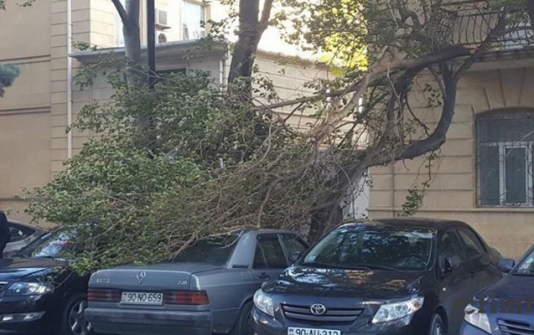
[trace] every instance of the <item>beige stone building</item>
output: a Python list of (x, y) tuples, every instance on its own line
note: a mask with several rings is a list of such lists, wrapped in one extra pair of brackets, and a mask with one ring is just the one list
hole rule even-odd
[[(76, 112), (87, 103), (96, 100), (105, 100), (111, 95), (111, 87), (100, 77), (91, 89), (79, 90), (72, 79), (78, 68), (84, 63), (94, 62), (101, 55), (113, 54), (119, 58), (123, 53), (122, 24), (110, 0), (38, 0), (31, 7), (23, 8), (8, 0), (7, 11), (0, 11), (0, 62), (20, 65), (21, 74), (13, 86), (7, 89), (4, 99), (0, 99), (0, 208), (12, 210), (11, 217), (28, 220), (22, 211), (26, 204), (15, 197), (24, 188), (32, 188), (49, 182), (54, 175), (63, 169), (63, 162), (77, 152), (90, 134), (66, 133), (66, 128), (76, 117)], [(222, 47), (216, 46), (208, 52), (197, 53), (192, 57), (187, 52), (205, 32), (199, 21), (210, 19), (214, 13), (221, 15), (221, 8), (217, 8), (215, 3), (209, 7), (196, 0), (156, 0), (157, 42), (157, 71), (187, 71), (191, 69), (209, 70), (215, 81), (225, 82), (230, 63), (229, 56)], [(271, 52), (259, 51), (257, 61), (260, 72), (272, 80), (282, 98), (296, 98), (303, 90), (304, 83), (318, 76), (327, 76), (326, 69), (316, 67), (311, 63), (302, 61), (282, 66), (277, 62), (283, 57)], [(98, 47), (98, 51), (81, 52), (75, 48), (79, 42)], [(146, 14), (143, 8), (141, 15), (142, 44), (146, 44)]]
[[(425, 193), (423, 205), (415, 216), (463, 220), (473, 225), (491, 245), (495, 246), (505, 256), (518, 257), (534, 243), (534, 187), (533, 180), (534, 112), (534, 54), (531, 48), (532, 31), (520, 26), (500, 40), (465, 76), (459, 84), (454, 121), (447, 135), (447, 140), (439, 152), (439, 159), (433, 162), (430, 170), (432, 181)], [(429, 179), (427, 156), (409, 161), (402, 161), (386, 167), (373, 168), (370, 173), (372, 178), (369, 214), (372, 218), (399, 216), (409, 190), (415, 187), (422, 189), (422, 184)], [(436, 125), (441, 113), (439, 109), (428, 108), (428, 101), (422, 92), (411, 96), (411, 105), (432, 130)], [(464, 36), (484, 36), (475, 32), (470, 34), (467, 28), (460, 28)], [(429, 79), (422, 76), (415, 87), (422, 88)], [(477, 29), (481, 29), (479, 25), (470, 25)]]

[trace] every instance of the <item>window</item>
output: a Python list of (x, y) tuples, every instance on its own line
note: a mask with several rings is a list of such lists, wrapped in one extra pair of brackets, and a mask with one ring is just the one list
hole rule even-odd
[(288, 266), (284, 252), (277, 236), (272, 238), (260, 238), (257, 243), (253, 267), (257, 269), (263, 269), (267, 268), (276, 269), (283, 269)]
[(384, 267), (402, 270), (423, 270), (429, 266), (432, 255), (432, 248), (434, 236), (433, 231), (425, 229), (389, 228), (360, 227), (352, 228), (336, 229), (325, 237), (307, 253), (303, 260), (303, 264), (323, 266), (328, 265), (333, 267), (350, 268), (379, 268)]
[(520, 262), (517, 266), (516, 268), (517, 270), (513, 273), (517, 275), (528, 276), (534, 276), (534, 250), (532, 250), (528, 252), (528, 253)]
[(282, 234), (281, 237), (289, 258), (290, 258), (291, 261), (295, 261), (296, 255), (300, 256), (307, 248), (307, 247), (296, 235), (286, 234)]
[(485, 253), (485, 249), (483, 245), (480, 241), (478, 237), (472, 232), (464, 229), (460, 229), (459, 232), (460, 237), (464, 244), (467, 256), (470, 259), (479, 255)]
[(9, 227), (11, 236), (11, 238), (10, 242), (14, 242), (21, 241), (29, 237), (36, 232), (35, 231), (35, 230), (31, 228), (20, 225), (13, 223), (9, 223)]
[(20, 257), (53, 258), (60, 257), (65, 252), (72, 250), (73, 244), (70, 235), (73, 235), (58, 230), (45, 234), (31, 243), (20, 251), (17, 256)]
[(222, 266), (228, 263), (237, 242), (237, 235), (225, 235), (201, 240), (198, 241), (181, 252), (173, 261), (179, 263), (184, 263), (188, 262), (193, 263), (201, 263)]
[(529, 13), (522, 8), (514, 11), (508, 14), (505, 31), (507, 31), (502, 38), (502, 45), (503, 49), (511, 50), (512, 49), (519, 49), (531, 46), (534, 36), (531, 26), (531, 20), (528, 14)]
[(513, 206), (520, 207), (533, 206), (533, 180), (532, 175), (533, 171), (534, 125), (534, 111), (498, 111), (483, 114), (477, 117), (477, 154), (478, 176), (478, 206)]
[(440, 269), (444, 269), (444, 260), (447, 259), (451, 264), (454, 269), (460, 266), (465, 260), (465, 256), (462, 251), (462, 247), (460, 242), (458, 238), (455, 233), (451, 232), (445, 232), (441, 237), (438, 245), (439, 251), (439, 256), (438, 258)]
[(203, 3), (199, 2), (191, 1), (184, 1), (183, 6), (183, 33), (182, 35), (184, 40), (199, 39), (205, 37), (205, 33), (204, 24), (206, 20), (205, 17), (206, 9)]
[[(115, 46), (118, 47), (123, 47), (125, 44), (124, 40), (123, 27), (122, 19), (121, 18), (117, 11), (115, 9)], [(121, 3), (124, 8), (125, 5), (125, 0), (120, 0)]]

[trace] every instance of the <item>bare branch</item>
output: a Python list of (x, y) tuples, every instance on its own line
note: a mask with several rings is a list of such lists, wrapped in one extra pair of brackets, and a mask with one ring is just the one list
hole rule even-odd
[[(414, 68), (424, 68), (436, 63), (443, 62), (462, 57), (471, 55), (471, 52), (465, 47), (456, 45), (447, 48), (439, 52), (430, 54), (420, 58), (403, 60), (392, 63), (380, 64), (373, 67), (373, 71), (369, 73), (369, 82), (368, 87), (374, 86), (382, 81), (386, 72), (390, 74), (394, 74), (402, 70), (408, 70)], [(315, 95), (281, 102), (265, 106), (257, 106), (253, 110), (261, 110), (266, 108), (270, 109), (274, 109), (297, 104), (309, 102), (316, 102), (328, 97), (337, 97), (360, 90), (362, 80), (354, 82), (348, 89), (337, 90), (320, 95)]]
[(262, 32), (266, 30), (269, 24), (269, 22), (271, 15), (273, 3), (273, 0), (265, 0), (262, 12), (260, 21), (259, 22), (259, 28), (260, 32)]

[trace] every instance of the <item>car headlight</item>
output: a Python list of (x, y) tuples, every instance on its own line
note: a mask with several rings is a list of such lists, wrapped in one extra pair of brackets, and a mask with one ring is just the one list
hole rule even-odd
[(372, 323), (379, 323), (392, 321), (404, 318), (414, 313), (422, 307), (424, 301), (424, 297), (416, 297), (408, 300), (397, 302), (385, 304), (381, 306), (373, 318)]
[(254, 295), (254, 305), (261, 311), (266, 314), (270, 316), (274, 316), (274, 307), (272, 299), (272, 297), (267, 294), (261, 289), (258, 289)]
[(54, 289), (52, 285), (48, 283), (26, 282), (17, 282), (19, 283), (14, 283), (9, 286), (5, 294), (11, 296), (40, 295), (50, 293), (54, 291)]
[(488, 317), (486, 313), (482, 312), (477, 308), (470, 304), (465, 308), (465, 313), (464, 320), (471, 325), (480, 329), (490, 334), (491, 334), (491, 328)]

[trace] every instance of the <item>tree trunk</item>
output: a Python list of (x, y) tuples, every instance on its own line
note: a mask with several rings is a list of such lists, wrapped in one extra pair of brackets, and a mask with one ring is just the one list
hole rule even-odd
[(326, 233), (331, 229), (337, 226), (343, 222), (343, 212), (341, 206), (336, 204), (320, 210), (316, 212), (311, 214), (310, 230), (307, 239), (309, 243), (313, 243), (317, 241)]
[(127, 59), (127, 78), (128, 84), (131, 89), (136, 89), (143, 85), (146, 78), (143, 74), (141, 62), (141, 54), (140, 31), (139, 25), (140, 15), (140, 0), (126, 0), (126, 10), (128, 14), (128, 22), (124, 25), (123, 29), (125, 45), (125, 55)]
[(143, 84), (146, 78), (143, 74), (141, 60), (141, 53), (140, 30), (139, 24), (140, 16), (140, 0), (125, 0), (125, 6), (123, 6), (120, 0), (112, 0), (113, 3), (121, 18), (123, 25), (123, 33), (125, 45), (125, 55), (127, 63), (127, 77), (128, 87), (131, 89), (137, 89)]
[[(238, 40), (234, 46), (228, 81), (229, 84), (233, 84), (239, 78), (246, 78), (248, 81), (252, 75), (254, 66), (254, 58), (261, 38), (268, 25), (272, 8), (273, 0), (265, 0), (262, 12), (261, 19), (259, 13), (260, 4), (259, 0), (240, 0), (239, 9), (239, 27)], [(251, 87), (249, 81), (245, 88), (249, 92), (243, 92), (249, 95)]]

